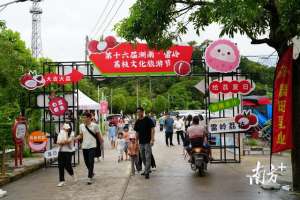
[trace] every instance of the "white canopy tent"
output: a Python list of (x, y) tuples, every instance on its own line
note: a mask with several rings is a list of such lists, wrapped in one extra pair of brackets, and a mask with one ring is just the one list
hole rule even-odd
[[(90, 110), (94, 110), (95, 112), (95, 117), (97, 121), (98, 119), (98, 112), (100, 109), (100, 104), (93, 100), (85, 94), (79, 90), (78, 91), (78, 109), (81, 111)], [(73, 106), (73, 95), (71, 94), (66, 94), (64, 97), (66, 101), (67, 101), (69, 106)], [(37, 105), (40, 107), (44, 107), (44, 95), (39, 95), (37, 98)], [(48, 96), (50, 95), (46, 95), (45, 98), (45, 107), (48, 107), (49, 103), (49, 99)], [(59, 119), (59, 117), (61, 121), (63, 118), (63, 116), (57, 117), (59, 116), (52, 116), (54, 121), (58, 121)], [(77, 103), (77, 96), (75, 93), (74, 97), (75, 101), (75, 106)], [(50, 120), (50, 116), (48, 115), (46, 116), (47, 120)], [(68, 109), (71, 110), (72, 110), (72, 108)]]
[[(79, 90), (78, 91), (78, 98), (79, 110), (100, 110), (100, 104), (93, 100), (85, 94)], [(44, 97), (43, 95), (39, 95), (37, 98), (37, 103), (39, 107), (44, 107)], [(68, 103), (69, 107), (73, 105), (73, 100), (72, 102), (73, 97), (72, 94), (68, 94), (64, 97)], [(49, 101), (48, 95), (46, 95), (45, 98), (45, 107), (48, 107)], [(75, 95), (75, 105), (77, 104), (76, 97), (77, 99), (77, 95)]]
[(93, 100), (85, 94), (79, 90), (78, 91), (78, 96), (79, 110), (100, 110), (100, 104)]

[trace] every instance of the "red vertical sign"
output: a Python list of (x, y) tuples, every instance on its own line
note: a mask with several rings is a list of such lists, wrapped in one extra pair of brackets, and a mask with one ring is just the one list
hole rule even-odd
[(103, 100), (103, 101), (100, 102), (100, 113), (103, 114), (107, 114), (108, 112), (108, 102)]
[(289, 149), (293, 148), (292, 137), (292, 48), (288, 48), (282, 56), (278, 62), (275, 74), (274, 89), (273, 112), (273, 124), (272, 153), (280, 152)]

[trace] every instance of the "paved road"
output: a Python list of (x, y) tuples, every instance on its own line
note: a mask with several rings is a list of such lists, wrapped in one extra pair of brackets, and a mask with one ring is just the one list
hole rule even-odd
[[(145, 180), (142, 175), (129, 176), (129, 162), (123, 162), (119, 164), (116, 161), (117, 156), (115, 151), (107, 149), (105, 160), (96, 164), (96, 182), (91, 185), (86, 185), (86, 170), (83, 162), (75, 169), (80, 178), (77, 183), (67, 182), (66, 186), (62, 188), (57, 188), (58, 170), (54, 168), (43, 169), (5, 187), (3, 189), (7, 190), (9, 194), (4, 200), (62, 200), (66, 199), (87, 200), (93, 200), (97, 199), (106, 200), (174, 200), (180, 199), (199, 200), (286, 200), (294, 200), (298, 198), (285, 192), (265, 191), (256, 186), (250, 186), (248, 180), (245, 176), (255, 165), (257, 157), (250, 157), (244, 158), (241, 164), (219, 164), (209, 165), (209, 169), (206, 177), (198, 177), (196, 173), (191, 170), (189, 165), (182, 155), (182, 147), (177, 145), (169, 148), (164, 145), (164, 141), (163, 133), (158, 132), (156, 136), (157, 141), (153, 149), (158, 168), (152, 173), (149, 180)], [(284, 157), (275, 157), (274, 162), (289, 161)], [(267, 164), (267, 156), (258, 158)]]

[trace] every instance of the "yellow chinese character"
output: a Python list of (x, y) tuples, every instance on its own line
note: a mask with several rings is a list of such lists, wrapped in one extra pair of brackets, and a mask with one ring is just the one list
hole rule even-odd
[(286, 135), (284, 135), (282, 131), (280, 131), (277, 138), (277, 144), (281, 144), (282, 145), (286, 144)]
[(288, 84), (280, 84), (279, 93), (279, 97), (286, 97), (288, 94)]
[(278, 116), (278, 128), (281, 129), (285, 129), (284, 122), (284, 116)]
[(288, 70), (286, 66), (284, 64), (281, 69), (279, 71), (276, 78), (278, 79), (279, 78), (285, 78), (288, 74)]
[(286, 100), (279, 100), (278, 103), (278, 112), (285, 112), (286, 108), (285, 110), (286, 106)]

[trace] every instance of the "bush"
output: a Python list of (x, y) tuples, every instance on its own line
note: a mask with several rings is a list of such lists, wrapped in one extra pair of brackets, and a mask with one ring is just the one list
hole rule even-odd
[(6, 147), (6, 149), (13, 148), (14, 146), (14, 144), (11, 131), (12, 125), (8, 123), (0, 123), (0, 150), (2, 150), (4, 143)]
[(252, 146), (257, 146), (259, 144), (258, 140), (251, 138), (249, 140), (248, 138), (245, 142), (245, 145)]
[(24, 159), (25, 158), (32, 157), (32, 154), (29, 148), (25, 148), (27, 149), (24, 149), (23, 154)]

